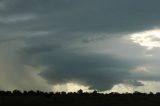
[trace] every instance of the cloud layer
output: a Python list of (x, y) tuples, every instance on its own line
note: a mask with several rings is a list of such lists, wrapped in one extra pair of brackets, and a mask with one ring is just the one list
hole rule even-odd
[[(64, 84), (69, 82), (76, 83), (88, 86), (92, 89), (97, 89), (102, 91), (111, 89), (114, 85), (122, 83), (134, 86), (143, 86), (140, 80), (149, 81), (159, 81), (160, 74), (158, 71), (158, 57), (159, 49), (156, 48), (148, 50), (146, 46), (138, 45), (144, 42), (142, 38), (147, 38), (142, 34), (155, 28), (159, 29), (160, 24), (159, 5), (160, 1), (156, 0), (140, 0), (142, 1), (134, 0), (123, 0), (119, 1), (113, 0), (67, 0), (34, 0), (30, 1), (26, 0), (0, 0), (0, 50), (0, 55), (1, 59), (0, 64), (1, 68), (0, 73), (1, 78), (0, 83), (1, 83), (0, 88), (5, 89), (9, 88), (12, 89), (34, 89), (51, 90), (53, 85), (60, 84)], [(136, 33), (141, 34), (143, 37), (138, 36), (134, 40), (132, 35)], [(140, 39), (137, 45), (135, 40)], [(151, 37), (153, 35), (147, 35)], [(30, 83), (34, 81), (34, 84)]]

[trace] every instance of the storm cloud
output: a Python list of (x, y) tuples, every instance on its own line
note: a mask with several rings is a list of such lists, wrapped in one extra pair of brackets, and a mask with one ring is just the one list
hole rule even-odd
[[(53, 56), (49, 56), (47, 60), (44, 61), (47, 62), (47, 65), (50, 64), (49, 69), (39, 74), (42, 76), (47, 79), (48, 79), (49, 83), (54, 84), (61, 84), (69, 82), (79, 83), (83, 85), (90, 86), (91, 89), (95, 89), (102, 90), (110, 89), (112, 88), (114, 84), (122, 83), (126, 80), (133, 80), (129, 79), (130, 74), (129, 70), (135, 67), (137, 64), (133, 62), (131, 62), (127, 60), (119, 59), (109, 55), (94, 55), (90, 54), (90, 55), (75, 54), (69, 53), (71, 54), (66, 53), (65, 54), (61, 54)], [(45, 60), (43, 59), (42, 59), (43, 61)]]
[[(76, 83), (91, 87), (88, 89), (96, 89), (102, 91), (109, 90), (115, 85), (123, 83), (124, 84), (128, 84), (134, 86), (143, 86), (142, 81), (159, 81), (160, 72), (158, 71), (159, 61), (159, 48), (147, 49), (148, 42), (144, 41), (146, 46), (139, 45), (138, 43), (144, 43), (140, 40), (136, 45), (137, 36), (133, 42), (132, 36), (140, 32), (149, 31), (153, 29), (159, 29), (160, 23), (159, 5), (160, 1), (158, 0), (119, 0), (121, 1), (113, 0), (35, 0), (29, 1), (27, 0), (0, 0), (0, 48), (1, 66), (0, 74), (1, 78), (0, 83), (1, 83), (0, 88), (5, 89), (34, 89), (51, 90), (53, 85), (69, 83)], [(153, 35), (149, 35), (144, 39), (154, 40), (159, 43), (159, 40), (148, 38)], [(36, 83), (34, 85), (30, 82)], [(15, 81), (19, 79), (19, 82)]]

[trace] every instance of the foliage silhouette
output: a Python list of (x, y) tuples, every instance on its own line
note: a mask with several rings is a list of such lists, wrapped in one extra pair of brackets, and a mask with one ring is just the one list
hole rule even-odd
[(100, 93), (99, 94), (96, 90), (90, 93), (86, 92), (83, 92), (83, 90), (80, 90), (76, 92), (67, 92), (69, 93), (63, 92), (52, 92), (32, 91), (23, 91), (16, 90), (12, 91), (0, 91), (0, 106), (33, 106), (37, 105), (42, 106), (76, 106), (74, 105), (81, 106), (132, 106), (139, 105), (137, 106), (143, 105), (148, 106), (155, 105), (159, 105), (160, 103), (160, 93), (153, 94), (152, 92), (148, 94), (139, 92), (129, 93), (120, 94), (116, 92), (112, 92), (108, 94)]

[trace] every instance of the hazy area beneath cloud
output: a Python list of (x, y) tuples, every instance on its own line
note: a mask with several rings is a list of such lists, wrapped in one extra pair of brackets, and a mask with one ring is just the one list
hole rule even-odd
[(145, 86), (145, 81), (160, 81), (160, 72), (158, 71), (159, 63), (159, 39), (158, 35), (151, 32), (158, 31), (160, 24), (159, 5), (160, 1), (156, 0), (123, 0), (119, 1), (113, 0), (55, 0), (34, 0), (30, 1), (26, 0), (1, 0), (0, 3), (0, 89), (29, 89), (52, 90), (53, 86), (60, 84), (74, 83), (89, 87), (89, 89), (96, 89), (100, 91), (111, 90), (115, 85), (124, 84), (134, 86), (134, 87)]

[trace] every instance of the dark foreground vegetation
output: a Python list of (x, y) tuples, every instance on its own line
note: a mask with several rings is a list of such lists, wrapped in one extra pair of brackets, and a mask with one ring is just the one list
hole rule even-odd
[(80, 91), (74, 93), (58, 92), (54, 93), (52, 92), (46, 93), (48, 92), (34, 91), (23, 91), (23, 92), (16, 90), (12, 91), (14, 92), (8, 91), (0, 91), (0, 106), (156, 106), (160, 105), (160, 93), (153, 94), (153, 93), (146, 94), (144, 93), (136, 92), (132, 94), (128, 93), (123, 94), (115, 93), (106, 94), (98, 93), (95, 91), (91, 93), (85, 93), (81, 90), (78, 90)]

